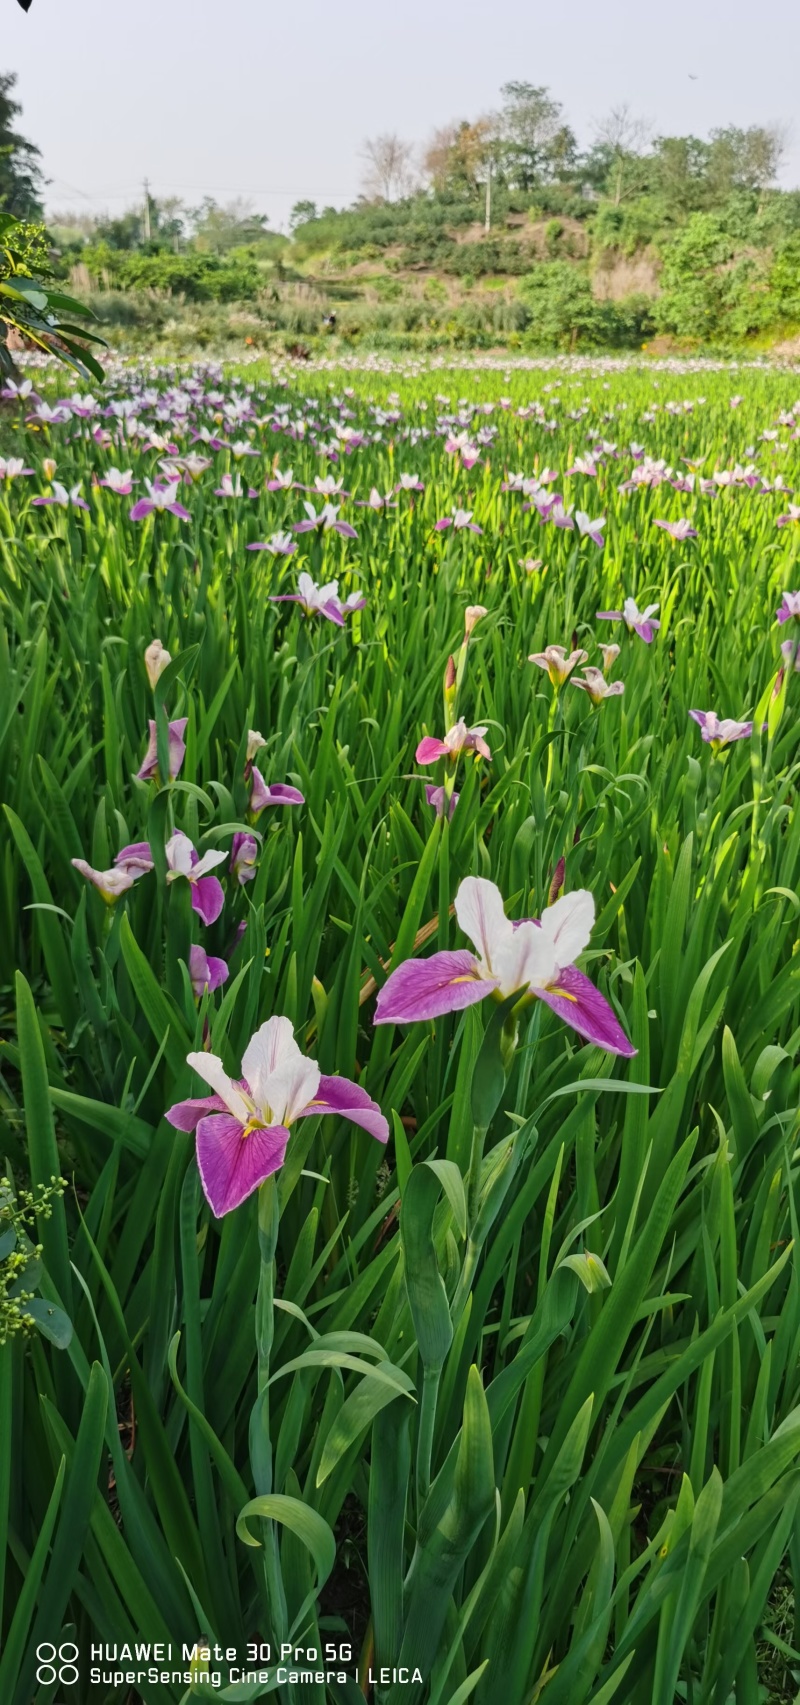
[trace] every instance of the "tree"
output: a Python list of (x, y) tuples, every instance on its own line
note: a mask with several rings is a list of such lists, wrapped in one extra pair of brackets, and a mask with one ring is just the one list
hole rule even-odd
[(305, 199), (297, 201), (292, 207), (289, 218), (289, 228), (293, 232), (300, 226), (314, 220), (319, 216), (316, 204), (311, 200)]
[(369, 197), (389, 201), (407, 194), (411, 191), (414, 182), (413, 161), (413, 145), (403, 140), (394, 133), (386, 133), (366, 141), (362, 150), (362, 157), (365, 162), (363, 181), (364, 190)]
[(435, 131), (426, 147), (423, 157), (423, 168), (434, 190), (440, 194), (459, 195), (471, 200), (485, 181), (496, 143), (496, 130), (494, 121), (486, 115), (472, 123), (465, 121), (455, 121)]
[(39, 150), (16, 130), (15, 122), (22, 110), (12, 93), (17, 81), (15, 73), (0, 73), (0, 210), (22, 219), (37, 220), (43, 215), (40, 197), (41, 174)]
[(649, 122), (634, 115), (626, 103), (611, 109), (607, 116), (596, 122), (594, 127), (597, 151), (602, 151), (602, 157), (608, 164), (606, 188), (615, 205), (619, 205), (625, 196), (642, 190), (641, 171), (636, 169), (648, 144), (651, 128)]
[(498, 120), (500, 169), (513, 187), (531, 191), (540, 183), (573, 168), (577, 157), (577, 144), (573, 133), (563, 119), (563, 109), (546, 88), (512, 80), (501, 88), (503, 104)]
[(737, 190), (761, 192), (773, 184), (778, 174), (786, 149), (786, 133), (780, 125), (754, 126), (744, 129), (733, 126), (711, 132), (708, 167), (711, 184), (715, 199), (724, 200), (727, 195)]
[(221, 253), (234, 247), (252, 243), (265, 234), (267, 222), (266, 216), (254, 213), (249, 202), (240, 198), (222, 207), (211, 197), (206, 196), (198, 209), (191, 211), (188, 216), (194, 223), (194, 242), (198, 250)]

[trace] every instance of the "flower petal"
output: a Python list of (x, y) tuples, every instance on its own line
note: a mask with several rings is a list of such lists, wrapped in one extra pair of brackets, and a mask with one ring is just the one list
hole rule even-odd
[(461, 882), (455, 898), (455, 912), (459, 926), (470, 939), (488, 968), (493, 971), (492, 952), (510, 940), (513, 926), (505, 915), (503, 900), (499, 888), (486, 878), (468, 877)]
[(194, 1131), (201, 1118), (212, 1112), (226, 1112), (226, 1104), (219, 1095), (189, 1099), (175, 1105), (166, 1112), (165, 1119), (176, 1129), (187, 1132)]
[(220, 1218), (237, 1207), (269, 1176), (277, 1170), (283, 1162), (290, 1133), (281, 1126), (258, 1129), (244, 1137), (239, 1122), (226, 1114), (211, 1114), (201, 1119), (197, 1127), (196, 1142), (197, 1161), (204, 1192), (216, 1217)]
[(427, 736), (422, 739), (418, 745), (415, 756), (417, 762), (424, 766), (437, 761), (441, 756), (450, 756), (449, 749), (443, 741), (431, 736)]
[(392, 972), (379, 994), (374, 1017), (374, 1023), (403, 1023), (434, 1018), (451, 1011), (461, 1010), (487, 997), (497, 985), (496, 980), (482, 977), (475, 957), (467, 951), (437, 953), (426, 959), (409, 959)]
[(346, 1078), (321, 1076), (318, 1089), (313, 1100), (302, 1111), (301, 1116), (330, 1113), (345, 1118), (361, 1127), (383, 1144), (389, 1139), (389, 1125), (379, 1107), (362, 1087)]
[(554, 951), (556, 963), (560, 969), (571, 966), (588, 945), (595, 918), (595, 904), (593, 895), (588, 890), (578, 890), (566, 894), (545, 909), (539, 921), (541, 929), (551, 944)]
[(224, 893), (218, 878), (211, 876), (207, 876), (193, 881), (191, 885), (191, 901), (192, 907), (206, 925), (214, 923), (221, 913), (224, 903)]
[(561, 971), (555, 984), (545, 990), (536, 990), (537, 995), (561, 1018), (582, 1036), (608, 1052), (632, 1058), (636, 1053), (608, 1002), (586, 975), (572, 965)]
[(224, 1069), (221, 1059), (210, 1051), (191, 1052), (187, 1057), (187, 1063), (209, 1086), (221, 1100), (230, 1113), (238, 1119), (242, 1125), (246, 1124), (250, 1116), (249, 1106)]
[(291, 1019), (275, 1015), (261, 1025), (248, 1044), (242, 1059), (242, 1072), (250, 1087), (253, 1098), (259, 1106), (263, 1106), (268, 1084), (273, 1075), (286, 1065), (293, 1066), (304, 1057), (295, 1039)]

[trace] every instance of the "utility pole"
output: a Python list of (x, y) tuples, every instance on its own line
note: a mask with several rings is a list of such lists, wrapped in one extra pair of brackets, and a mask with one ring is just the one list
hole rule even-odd
[(488, 164), (486, 183), (485, 215), (484, 228), (487, 233), (490, 231), (491, 223), (491, 190), (492, 162), (490, 157)]
[(144, 201), (143, 234), (145, 243), (149, 244), (151, 239), (150, 201), (149, 186), (149, 181), (145, 177), (143, 186), (144, 190)]

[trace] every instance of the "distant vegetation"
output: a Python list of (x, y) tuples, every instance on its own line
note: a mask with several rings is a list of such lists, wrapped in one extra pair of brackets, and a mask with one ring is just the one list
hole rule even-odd
[[(517, 81), (503, 87), (499, 112), (453, 123), (435, 132), (421, 152), (397, 135), (377, 136), (364, 144), (364, 194), (344, 211), (300, 200), (291, 211), (291, 236), (275, 234), (243, 201), (222, 208), (209, 198), (193, 210), (177, 200), (151, 197), (117, 217), (53, 216), (49, 225), (56, 273), (84, 298), (117, 344), (188, 352), (198, 347), (307, 343), (323, 336), (389, 348), (502, 345), (531, 350), (636, 348), (657, 339), (659, 347), (734, 349), (790, 341), (800, 333), (800, 192), (776, 187), (785, 144), (779, 126), (717, 129), (707, 138), (655, 135), (624, 106), (598, 124), (590, 147), (582, 151), (561, 107), (546, 89)], [(0, 207), (38, 209), (37, 151), (14, 131), (13, 77), (0, 77)]]

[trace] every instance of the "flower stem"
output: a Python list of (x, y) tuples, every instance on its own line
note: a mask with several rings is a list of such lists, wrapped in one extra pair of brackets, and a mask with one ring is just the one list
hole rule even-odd
[(274, 1333), (274, 1293), (275, 1259), (279, 1222), (279, 1204), (275, 1176), (270, 1176), (260, 1186), (258, 1194), (258, 1237), (260, 1257), (260, 1271), (256, 1305), (255, 1329), (258, 1364), (258, 1393), (263, 1391), (269, 1376), (269, 1362)]

